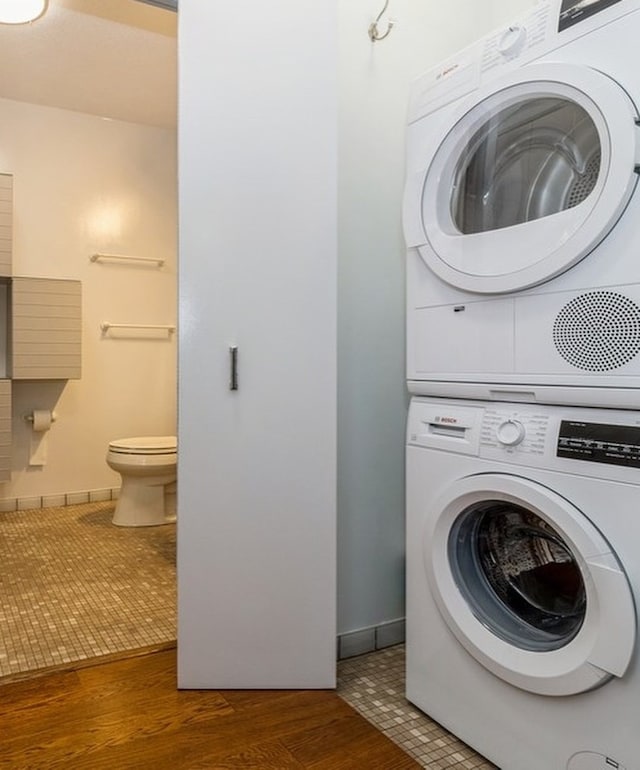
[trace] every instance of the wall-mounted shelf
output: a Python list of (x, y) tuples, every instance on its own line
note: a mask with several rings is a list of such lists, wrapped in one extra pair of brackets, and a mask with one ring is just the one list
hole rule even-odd
[(103, 253), (94, 253), (89, 257), (89, 261), (98, 263), (115, 261), (116, 262), (128, 262), (146, 264), (151, 264), (161, 268), (164, 264), (166, 260), (159, 258), (142, 257), (133, 255), (127, 255)]

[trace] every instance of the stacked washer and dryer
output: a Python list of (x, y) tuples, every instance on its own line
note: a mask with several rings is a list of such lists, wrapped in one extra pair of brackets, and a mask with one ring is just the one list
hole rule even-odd
[(419, 78), (412, 87), (407, 134), (407, 175), (403, 212), (407, 246), (407, 370), (411, 399), (407, 440), (407, 698), (504, 770), (639, 770), (640, 736), (635, 717), (640, 699), (639, 634), (636, 604), (640, 603), (640, 192), (637, 188), (640, 163), (640, 0), (542, 0), (510, 25), (485, 38)]

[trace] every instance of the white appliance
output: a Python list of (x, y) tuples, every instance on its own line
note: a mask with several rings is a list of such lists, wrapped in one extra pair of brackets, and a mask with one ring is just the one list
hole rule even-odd
[(640, 693), (636, 604), (640, 598), (640, 412), (413, 397), (409, 412), (407, 446), (407, 698), (504, 770), (636, 770), (640, 765), (640, 733), (636, 719)]
[(640, 408), (640, 193), (636, 190), (640, 160), (640, 67), (636, 58), (640, 36), (640, 0), (545, 0), (510, 25), (481, 40), (418, 79), (412, 87), (407, 134), (407, 171), (403, 215), (408, 254), (408, 382), (413, 394)]

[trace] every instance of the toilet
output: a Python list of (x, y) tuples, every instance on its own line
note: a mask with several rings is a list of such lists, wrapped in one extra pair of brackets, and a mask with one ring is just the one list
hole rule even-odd
[(175, 436), (153, 436), (116, 439), (109, 444), (106, 460), (109, 467), (120, 474), (122, 478), (122, 485), (112, 521), (115, 525), (132, 527), (161, 525), (175, 521), (176, 508), (175, 501), (177, 470), (177, 440)]

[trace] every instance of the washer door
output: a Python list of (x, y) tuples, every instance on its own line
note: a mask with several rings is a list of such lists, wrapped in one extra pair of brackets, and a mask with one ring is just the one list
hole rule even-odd
[(597, 71), (573, 65), (549, 64), (528, 66), (464, 101), (451, 114), (444, 129), (424, 145), (426, 166), (408, 175), (405, 193), (404, 220), (407, 245), (417, 247), (428, 267), (443, 280), (456, 287), (478, 293), (502, 293), (523, 289), (550, 279), (568, 269), (600, 243), (620, 217), (637, 183), (638, 141), (637, 110), (626, 92), (613, 80)]
[(503, 474), (483, 474), (462, 478), (448, 488), (431, 507), (424, 534), (424, 559), (430, 587), (442, 617), (460, 642), (474, 658), (501, 679), (530, 692), (547, 695), (566, 695), (587, 691), (625, 673), (634, 649), (636, 637), (636, 617), (631, 588), (625, 574), (606, 540), (582, 513), (561, 496), (540, 485), (520, 477)]

